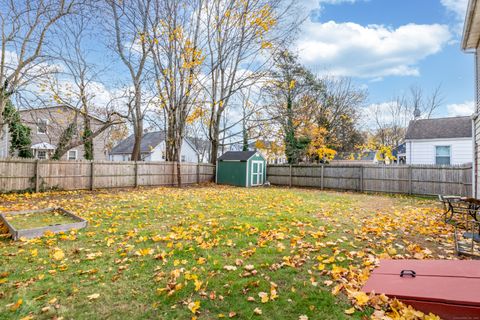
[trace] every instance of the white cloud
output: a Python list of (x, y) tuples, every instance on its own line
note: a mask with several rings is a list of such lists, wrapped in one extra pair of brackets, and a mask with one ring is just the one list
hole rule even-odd
[(462, 21), (465, 17), (466, 12), (468, 4), (468, 0), (441, 0), (441, 4), (449, 11), (453, 13), (457, 16), (458, 19), (462, 19)]
[(441, 4), (445, 7), (447, 11), (453, 14), (455, 21), (452, 26), (452, 29), (455, 33), (457, 37), (462, 36), (464, 22), (468, 5), (468, 0), (441, 0)]
[(467, 102), (457, 104), (453, 104), (447, 105), (447, 108), (448, 116), (468, 116), (473, 114), (475, 105), (474, 101), (465, 101)]
[(375, 78), (394, 75), (399, 76), (419, 76), (418, 62), (427, 57), (441, 51), (451, 38), (451, 34), (447, 26), (437, 24), (427, 25), (409, 24), (401, 26), (396, 29), (392, 29), (382, 25), (373, 25), (363, 26), (352, 22), (340, 23), (333, 21), (322, 23), (307, 21), (303, 27), (303, 35), (298, 43), (299, 54), (303, 62), (312, 68), (321, 69), (332, 75), (361, 77), (368, 78)]

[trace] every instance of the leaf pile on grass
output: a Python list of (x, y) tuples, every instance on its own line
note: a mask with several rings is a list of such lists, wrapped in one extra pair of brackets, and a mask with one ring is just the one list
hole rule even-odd
[(246, 189), (213, 186), (209, 187), (180, 189), (170, 188), (143, 189), (109, 192), (63, 192), (38, 195), (5, 196), (2, 211), (34, 209), (45, 207), (60, 206), (87, 219), (89, 228), (57, 235), (48, 234), (41, 238), (20, 242), (0, 241), (3, 270), (0, 274), (0, 313), (8, 318), (113, 318), (209, 319), (222, 318), (255, 319), (361, 319), (367, 317), (378, 319), (438, 319), (432, 315), (425, 315), (385, 296), (369, 296), (359, 291), (380, 258), (453, 258), (453, 245), (449, 237), (450, 227), (441, 222), (439, 209), (434, 201), (405, 197), (395, 197), (274, 188)]

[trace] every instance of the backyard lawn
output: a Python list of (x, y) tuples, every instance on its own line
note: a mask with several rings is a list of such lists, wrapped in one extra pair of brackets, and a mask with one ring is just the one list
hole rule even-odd
[(192, 319), (359, 319), (373, 315), (379, 319), (388, 314), (392, 318), (403, 315), (405, 319), (434, 319), (381, 296), (370, 297), (358, 291), (379, 258), (413, 258), (418, 259), (454, 257), (451, 229), (440, 221), (441, 209), (435, 200), (410, 197), (330, 192), (315, 190), (279, 188), (256, 188), (246, 189), (208, 185), (194, 188), (162, 188), (84, 192), (55, 192), (38, 194), (0, 195), (0, 212), (60, 206), (88, 220), (90, 226), (80, 231), (15, 242), (0, 238), (0, 318), (55, 319)]

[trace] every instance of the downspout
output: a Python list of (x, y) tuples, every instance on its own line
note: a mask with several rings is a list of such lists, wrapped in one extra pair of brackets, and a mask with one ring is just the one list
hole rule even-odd
[(472, 161), (472, 194), (473, 198), (477, 198), (477, 186), (476, 182), (477, 178), (476, 179), (478, 167), (477, 166), (478, 160), (477, 149), (477, 145), (475, 137), (476, 137), (476, 129), (475, 122), (478, 117), (478, 115), (476, 111), (472, 116), (472, 150), (473, 154)]
[(476, 140), (476, 126), (475, 124), (477, 120), (478, 116), (478, 109), (479, 97), (478, 93), (479, 87), (479, 82), (478, 67), (479, 69), (478, 60), (478, 56), (477, 50), (473, 51), (474, 55), (475, 77), (475, 83), (474, 87), (475, 91), (475, 111), (472, 117), (472, 144), (473, 150), (472, 148), (473, 153), (472, 162), (472, 194), (473, 198), (477, 198), (478, 192), (477, 180), (478, 170), (478, 152), (477, 148), (478, 148)]

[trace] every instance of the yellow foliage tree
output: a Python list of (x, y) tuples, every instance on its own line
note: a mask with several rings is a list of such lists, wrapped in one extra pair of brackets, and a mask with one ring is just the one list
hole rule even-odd
[(318, 157), (319, 161), (329, 161), (333, 160), (336, 154), (336, 151), (328, 147), (326, 143), (325, 139), (328, 133), (326, 129), (322, 127), (315, 125), (310, 125), (305, 129), (308, 129), (307, 136), (311, 139), (307, 149), (307, 155), (314, 157)]

